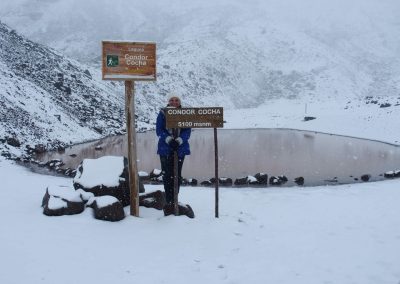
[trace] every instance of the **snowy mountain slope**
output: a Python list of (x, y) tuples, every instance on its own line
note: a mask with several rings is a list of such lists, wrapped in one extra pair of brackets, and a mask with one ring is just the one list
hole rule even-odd
[(394, 97), (400, 93), (400, 61), (398, 57), (400, 50), (400, 3), (394, 0), (358, 0), (352, 1), (304, 0), (230, 1), (226, 0), (210, 1), (158, 1), (134, 2), (119, 0), (111, 2), (103, 0), (99, 1), (57, 0), (50, 1), (4, 0), (0, 15), (19, 31), (40, 42), (45, 43), (79, 60), (99, 64), (99, 42), (103, 39), (150, 40), (158, 42), (158, 79), (156, 84), (139, 84), (138, 89), (138, 98), (143, 103), (160, 106), (166, 101), (164, 95), (172, 91), (184, 95), (186, 103), (190, 105), (222, 105), (228, 108), (250, 108), (277, 98), (320, 101), (336, 100), (344, 104), (349, 100), (361, 100), (366, 96)]
[[(67, 58), (52, 50), (29, 40), (19, 35), (4, 24), (0, 23), (0, 138), (9, 137), (17, 138), (23, 144), (43, 144), (51, 148), (65, 144), (103, 137), (103, 136), (121, 133), (125, 127), (124, 104), (124, 95), (120, 91), (118, 86), (109, 85), (92, 78), (90, 71), (85, 66)], [(138, 127), (144, 127), (147, 123), (139, 122)], [(141, 120), (147, 119), (142, 115)]]

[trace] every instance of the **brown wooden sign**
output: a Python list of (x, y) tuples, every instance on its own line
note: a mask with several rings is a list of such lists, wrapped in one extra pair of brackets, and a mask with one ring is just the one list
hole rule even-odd
[(165, 108), (164, 111), (166, 119), (166, 127), (169, 128), (223, 128), (223, 107), (205, 107), (203, 108)]
[(148, 42), (138, 42), (104, 41), (102, 43), (102, 76), (103, 80), (148, 80), (146, 81), (156, 80), (156, 44)]

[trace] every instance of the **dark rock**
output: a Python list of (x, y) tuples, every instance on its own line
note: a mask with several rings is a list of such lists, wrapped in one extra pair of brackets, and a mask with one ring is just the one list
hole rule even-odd
[(389, 171), (384, 173), (384, 177), (387, 178), (395, 178), (400, 177), (400, 170), (397, 170), (393, 171)]
[[(178, 203), (178, 216), (184, 215), (190, 218), (194, 218), (195, 217), (193, 209), (187, 204)], [(166, 204), (163, 209), (164, 213), (164, 216), (174, 215), (174, 206), (171, 202), (171, 204)]]
[(125, 218), (125, 214), (123, 206), (120, 201), (115, 198), (111, 196), (103, 196), (99, 197), (96, 197), (92, 203), (88, 204), (89, 207), (93, 208), (94, 216), (97, 219), (107, 221), (113, 221), (111, 222), (119, 221)]
[(41, 144), (36, 144), (38, 145), (35, 145), (34, 149), (35, 153), (40, 154), (46, 152), (46, 150), (47, 150), (45, 145)]
[(98, 127), (93, 127), (93, 128), (97, 133), (102, 134), (103, 134), (103, 129), (102, 129)]
[(87, 68), (84, 72), (84, 73), (88, 78), (92, 79), (92, 76), (89, 70)]
[[(219, 178), (219, 185), (222, 186), (232, 186), (233, 182), (231, 178), (221, 177), (223, 178)], [(214, 177), (210, 179), (211, 184), (215, 185), (216, 181), (216, 180)]]
[(159, 190), (157, 190), (157, 191), (145, 194), (139, 196), (139, 205), (148, 208), (154, 208), (158, 210), (162, 210), (165, 204), (165, 193)]
[(257, 173), (256, 172), (255, 177), (260, 185), (267, 185), (268, 183), (268, 174), (262, 173)]
[(361, 180), (364, 182), (368, 182), (370, 180), (371, 176), (372, 175), (366, 174), (365, 174), (361, 176)]
[(198, 182), (198, 180), (193, 178), (188, 180), (188, 185), (193, 186), (197, 186)]
[(272, 176), (269, 179), (269, 184), (275, 186), (281, 185), (282, 183), (282, 181), (278, 178), (280, 177)]
[(383, 103), (385, 104), (381, 104), (380, 107), (381, 108), (391, 107), (390, 106), (392, 105), (389, 103)]
[(62, 90), (63, 82), (55, 82), (54, 85), (54, 87), (60, 90)]
[(103, 148), (102, 146), (96, 146), (95, 149), (96, 151), (100, 151), (104, 149)]
[(205, 186), (212, 186), (213, 185), (211, 181), (209, 180), (205, 180), (207, 181), (202, 181), (200, 184), (200, 185)]
[(183, 186), (185, 186), (189, 185), (189, 181), (185, 178), (182, 178), (181, 185)]
[(305, 116), (304, 119), (304, 121), (308, 121), (316, 119), (316, 117), (309, 116)]
[(288, 181), (288, 178), (286, 176), (282, 175), (280, 176), (271, 176), (269, 180), (270, 185), (274, 185), (276, 186), (284, 184)]
[(282, 182), (282, 184), (285, 184), (288, 180), (288, 178), (286, 176), (282, 175), (278, 176), (278, 177)]
[(85, 202), (81, 198), (79, 194), (73, 191), (68, 192), (65, 188), (65, 193), (62, 192), (62, 190), (51, 190), (50, 191), (48, 187), (44, 196), (42, 200), (43, 213), (48, 216), (57, 216), (78, 214), (84, 211), (84, 206)]
[(70, 154), (69, 156), (73, 158), (77, 157), (77, 154)]
[(153, 169), (150, 174), (149, 176), (151, 180), (158, 180), (156, 179), (162, 175), (162, 171), (158, 169)]
[(233, 184), (233, 180), (231, 178), (221, 177), (223, 178), (219, 178), (219, 185), (224, 186), (232, 186)]
[(294, 181), (296, 184), (301, 186), (304, 185), (304, 177), (296, 177), (294, 180)]
[(246, 177), (242, 177), (244, 178), (239, 178), (235, 180), (234, 185), (247, 185), (248, 183), (248, 178)]
[(17, 138), (13, 137), (6, 137), (6, 143), (11, 146), (18, 148), (22, 145), (21, 144), (19, 140)]
[(148, 173), (144, 172), (139, 172), (139, 180), (143, 182), (149, 182), (150, 180), (150, 175)]

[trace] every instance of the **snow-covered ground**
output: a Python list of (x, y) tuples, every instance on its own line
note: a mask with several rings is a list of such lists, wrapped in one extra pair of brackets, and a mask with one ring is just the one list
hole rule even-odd
[[(365, 101), (356, 102), (330, 101), (317, 101), (311, 102), (295, 100), (288, 100), (284, 99), (271, 101), (256, 108), (247, 109), (225, 110), (224, 117), (226, 121), (225, 128), (284, 128), (315, 131), (356, 137), (382, 141), (400, 145), (400, 110), (400, 105), (395, 105), (400, 101), (400, 97), (393, 101), (391, 107), (383, 108), (376, 104), (366, 104)], [(312, 116), (317, 118), (314, 120), (304, 121), (304, 116)]]
[[(42, 214), (41, 201), (47, 186), (72, 185), (72, 180), (35, 174), (10, 162), (0, 159), (0, 178), (2, 185), (0, 192), (0, 239), (1, 263), (0, 283), (59, 283), (279, 283), (316, 284), (327, 283), (398, 284), (400, 280), (400, 180), (327, 187), (299, 188), (269, 188), (265, 189), (243, 188), (220, 189), (220, 219), (214, 218), (214, 191), (209, 188), (181, 188), (180, 201), (191, 204), (196, 214), (195, 220), (184, 217), (163, 217), (162, 211), (140, 207), (140, 218), (127, 216), (122, 222), (113, 223), (95, 220), (92, 216), (92, 209), (88, 208), (80, 215), (57, 217), (48, 217)], [(146, 186), (148, 192), (162, 186)]]

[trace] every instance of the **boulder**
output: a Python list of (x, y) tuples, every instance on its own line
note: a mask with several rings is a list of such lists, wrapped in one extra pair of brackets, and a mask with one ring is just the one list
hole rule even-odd
[[(195, 217), (193, 209), (187, 204), (178, 203), (178, 214), (179, 216), (184, 215), (190, 218), (194, 218)], [(163, 209), (164, 213), (164, 216), (174, 215), (174, 206), (171, 202), (171, 204), (166, 204)]]
[(384, 104), (380, 104), (380, 108), (386, 108), (391, 106), (391, 104), (389, 103), (382, 103)]
[(258, 183), (258, 184), (263, 185), (268, 185), (268, 174), (262, 173), (256, 173), (254, 177), (257, 179)]
[(288, 178), (286, 176), (282, 175), (280, 176), (271, 176), (269, 180), (270, 185), (273, 185), (278, 186), (284, 184), (288, 181)]
[(278, 177), (282, 182), (282, 184), (285, 184), (288, 180), (288, 178), (286, 176), (282, 175), (278, 176)]
[(78, 214), (84, 211), (85, 203), (80, 194), (72, 189), (67, 187), (48, 187), (44, 196), (42, 200), (43, 214), (50, 216), (57, 216)]
[(304, 121), (308, 121), (316, 119), (316, 117), (309, 116), (305, 116), (304, 119)]
[(185, 178), (182, 178), (181, 185), (183, 186), (185, 186), (189, 185), (189, 181)]
[(147, 208), (154, 208), (158, 210), (162, 210), (165, 204), (165, 193), (159, 190), (157, 190), (157, 191), (145, 194), (139, 196), (139, 206), (143, 206)]
[(385, 178), (395, 178), (395, 171), (387, 171), (389, 172), (385, 172), (384, 175)]
[[(232, 186), (233, 184), (233, 182), (231, 178), (223, 177), (222, 177), (218, 179), (219, 181), (219, 185), (222, 186)], [(210, 181), (214, 186), (215, 184), (216, 179), (214, 177), (210, 179)]]
[(153, 169), (150, 174), (149, 177), (152, 180), (158, 180), (156, 179), (162, 175), (162, 171), (158, 169)]
[(6, 143), (11, 146), (18, 148), (22, 145), (21, 144), (19, 140), (17, 138), (13, 137), (6, 137)]
[(294, 180), (294, 181), (296, 184), (301, 186), (304, 185), (304, 177), (296, 177)]
[(257, 178), (253, 176), (247, 176), (247, 183), (250, 185), (257, 185), (259, 184)]
[(370, 180), (371, 176), (370, 174), (365, 174), (360, 177), (363, 182), (368, 182)]
[(239, 178), (235, 180), (234, 185), (247, 185), (248, 181), (247, 177), (241, 177), (243, 178)]
[(189, 179), (188, 180), (188, 185), (193, 186), (197, 186), (198, 184), (198, 180), (193, 178)]
[(209, 180), (205, 180), (207, 181), (202, 181), (200, 184), (200, 185), (205, 186), (212, 186), (213, 185), (211, 181)]
[(93, 213), (95, 218), (100, 220), (109, 221), (116, 222), (114, 221), (119, 221), (125, 218), (125, 214), (123, 206), (121, 202), (117, 198), (110, 196), (104, 195), (106, 196), (95, 197), (90, 199), (87, 206), (93, 208)]
[(142, 171), (140, 171), (138, 172), (139, 180), (143, 182), (148, 182), (150, 181), (150, 177), (149, 173)]
[[(129, 173), (128, 175), (128, 163), (127, 159), (121, 156), (105, 156), (97, 159), (85, 159), (77, 168), (73, 183), (75, 189), (81, 189), (87, 192), (91, 192), (96, 196), (103, 196), (108, 195), (113, 196), (120, 200), (124, 206), (130, 205)], [(139, 181), (139, 192), (143, 193), (145, 190), (141, 181)]]

